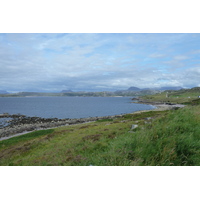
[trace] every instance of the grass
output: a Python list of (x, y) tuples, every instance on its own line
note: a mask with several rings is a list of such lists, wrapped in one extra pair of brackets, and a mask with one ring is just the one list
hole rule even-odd
[[(129, 114), (110, 120), (104, 120), (83, 124), (69, 126), (35, 132), (5, 140), (0, 142), (0, 165), (7, 166), (7, 165), (44, 166), (87, 166), (91, 165), (98, 166), (165, 166), (200, 165), (200, 118), (199, 114), (200, 110), (200, 106), (196, 105), (177, 110), (165, 111), (150, 111), (139, 114)], [(137, 124), (138, 128), (131, 130), (132, 124)]]
[(24, 142), (32, 139), (37, 138), (40, 136), (46, 135), (51, 133), (55, 130), (51, 129), (47, 129), (49, 130), (44, 130), (36, 131), (22, 135), (5, 140), (1, 141), (0, 142), (0, 149), (7, 147), (10, 147), (8, 146), (12, 145), (16, 144), (20, 142)]
[[(189, 108), (189, 107), (171, 113), (164, 118), (158, 120), (154, 123), (152, 127), (148, 129), (148, 134), (145, 134), (144, 131), (139, 132), (134, 139), (135, 142), (137, 142), (137, 147), (133, 154), (136, 158), (141, 158), (139, 159), (143, 161), (141, 163), (135, 162), (136, 165), (173, 165), (200, 165), (200, 158), (199, 160), (200, 152), (200, 127), (199, 123), (200, 119), (198, 113), (195, 111), (197, 108)], [(198, 107), (198, 111), (200, 110), (200, 107)], [(134, 144), (133, 142), (130, 144)]]
[(97, 122), (106, 122), (113, 121), (113, 119), (101, 119), (99, 120), (95, 121)]
[(196, 99), (195, 99), (189, 102), (184, 102), (185, 105), (192, 105), (193, 106), (200, 105), (200, 98)]
[(193, 101), (194, 101), (199, 98), (197, 97), (200, 96), (200, 87), (196, 87), (196, 88), (189, 89), (185, 89), (177, 91), (165, 91), (161, 93), (158, 93), (154, 95), (147, 95), (143, 97), (142, 98), (151, 102), (157, 101), (161, 102), (178, 103), (190, 104), (192, 100)]

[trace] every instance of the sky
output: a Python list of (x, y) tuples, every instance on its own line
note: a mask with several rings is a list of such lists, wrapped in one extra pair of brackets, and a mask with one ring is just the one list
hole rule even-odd
[(24, 91), (41, 92), (59, 92), (63, 90), (82, 91), (108, 91), (125, 90), (132, 86), (143, 88), (152, 88), (168, 86), (180, 86), (185, 88), (200, 87), (200, 34), (196, 33), (136, 33), (71, 33), (67, 34), (61, 33), (22, 33), (0, 33), (0, 90), (5, 90), (11, 92), (20, 92)]

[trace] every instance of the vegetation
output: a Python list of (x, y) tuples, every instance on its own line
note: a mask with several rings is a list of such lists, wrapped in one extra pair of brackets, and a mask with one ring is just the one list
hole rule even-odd
[(15, 137), (5, 140), (1, 141), (0, 144), (0, 148), (4, 147), (4, 148), (8, 146), (16, 144), (20, 142), (25, 142), (31, 139), (37, 138), (38, 136), (42, 136), (53, 132), (55, 130), (51, 129), (47, 129), (49, 130), (42, 130), (36, 131), (22, 135)]
[(178, 103), (186, 104), (190, 104), (191, 101), (197, 101), (198, 96), (200, 96), (200, 87), (194, 87), (196, 88), (188, 89), (183, 89), (176, 91), (170, 91), (170, 90), (155, 94), (156, 95), (147, 95), (143, 97), (141, 98), (150, 102), (154, 102), (156, 101), (161, 102)]
[(185, 105), (194, 105), (192, 106), (196, 105), (200, 105), (200, 98), (192, 100), (189, 102), (184, 102)]
[[(165, 111), (150, 111), (137, 114), (128, 114), (122, 117), (116, 118), (111, 121), (100, 121), (89, 123), (63, 127), (47, 130), (34, 132), (24, 135), (16, 137), (0, 142), (0, 165), (42, 165), (46, 166), (51, 165), (55, 166), (60, 165), (67, 165), (73, 166), (77, 165), (86, 166), (92, 165), (99, 166), (128, 166), (135, 165), (139, 166), (152, 165), (152, 166), (159, 165), (165, 166), (174, 165), (178, 166), (185, 165), (200, 165), (200, 118), (199, 114), (200, 110), (200, 105), (196, 106), (188, 106), (184, 109)], [(132, 124), (138, 124), (137, 128), (131, 130)]]

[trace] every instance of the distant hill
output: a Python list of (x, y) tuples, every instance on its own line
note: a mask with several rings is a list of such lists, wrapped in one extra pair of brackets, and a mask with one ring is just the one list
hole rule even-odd
[(8, 92), (4, 90), (0, 90), (0, 94), (10, 94)]
[(128, 91), (141, 91), (141, 89), (136, 87), (132, 87), (128, 88)]
[(182, 89), (184, 90), (183, 88), (179, 86), (175, 87), (169, 87), (165, 86), (167, 87), (151, 88), (140, 88), (133, 86), (130, 87), (126, 90), (118, 90), (114, 92), (115, 95), (122, 96), (136, 96), (153, 95), (167, 90), (168, 91), (177, 91)]
[(195, 87), (190, 89), (172, 90), (168, 90), (162, 91), (159, 93), (155, 95), (150, 95), (143, 97), (141, 99), (148, 100), (148, 102), (165, 102), (179, 104), (181, 103), (188, 104), (196, 105), (200, 103), (200, 87)]
[(136, 87), (132, 86), (126, 90), (118, 90), (114, 92), (105, 91), (103, 92), (74, 92), (71, 90), (62, 90), (61, 92), (55, 93), (35, 92), (23, 92), (13, 93), (9, 93), (6, 91), (0, 90), (0, 96), (3, 97), (23, 97), (42, 96), (90, 96), (94, 97), (102, 96), (100, 97), (117, 96), (138, 96), (151, 95), (163, 93), (164, 91), (169, 93), (169, 96), (175, 96), (182, 95), (183, 92), (187, 97), (198, 96), (196, 95), (200, 96), (200, 87), (196, 87), (191, 89), (184, 89), (180, 87), (171, 87), (151, 88), (143, 88), (143, 89)]
[(160, 90), (179, 90), (184, 89), (182, 87), (178, 86), (176, 87), (161, 87)]
[(72, 90), (62, 90), (61, 93), (67, 93), (74, 92)]
[(142, 88), (142, 89), (137, 87), (131, 86), (131, 87), (126, 90), (129, 91), (136, 91), (151, 90), (158, 90), (162, 91), (169, 90), (179, 90), (184, 89), (180, 86), (171, 87), (169, 86), (168, 88), (168, 86), (156, 88)]

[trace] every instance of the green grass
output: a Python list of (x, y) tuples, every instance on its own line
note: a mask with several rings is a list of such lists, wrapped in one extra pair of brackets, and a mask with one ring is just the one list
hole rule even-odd
[(99, 120), (95, 121), (97, 122), (106, 122), (113, 121), (113, 119), (101, 119)]
[(200, 96), (200, 87), (195, 87), (197, 88), (188, 89), (184, 89), (176, 91), (164, 91), (164, 92), (153, 95), (149, 95), (142, 97), (142, 99), (147, 100), (151, 102), (157, 101), (160, 102), (178, 103), (190, 104), (191, 101), (194, 101), (199, 98), (197, 97)]
[[(91, 165), (98, 166), (171, 166), (196, 166), (200, 166), (200, 105), (195, 106), (188, 106), (182, 109), (166, 111), (150, 111), (139, 114), (129, 114), (110, 120), (101, 120), (101, 121), (63, 127), (59, 128), (31, 133), (0, 142), (0, 165), (9, 165), (54, 166), (87, 166)], [(131, 130), (132, 124), (137, 124), (138, 128)]]
[(55, 130), (51, 129), (47, 129), (49, 130), (42, 130), (36, 131), (22, 135), (14, 137), (11, 138), (6, 140), (0, 141), (0, 149), (4, 147), (8, 147), (8, 146), (16, 144), (20, 142), (24, 142), (32, 139), (37, 138), (40, 136), (46, 135), (51, 133)]
[(195, 106), (196, 105), (200, 105), (200, 98), (196, 99), (195, 99), (189, 102), (184, 102), (185, 105), (190, 105)]
[[(133, 152), (133, 155), (137, 161), (138, 158), (141, 161), (139, 162), (132, 161), (137, 165), (167, 165), (165, 166), (174, 165), (200, 165), (200, 123), (199, 125), (200, 119), (198, 114), (196, 111), (197, 108), (189, 108), (189, 107), (171, 113), (164, 118), (157, 120), (152, 126), (148, 128), (147, 134), (143, 131), (138, 132), (135, 137), (130, 144), (137, 146)], [(198, 112), (200, 109), (200, 107), (198, 107)]]

